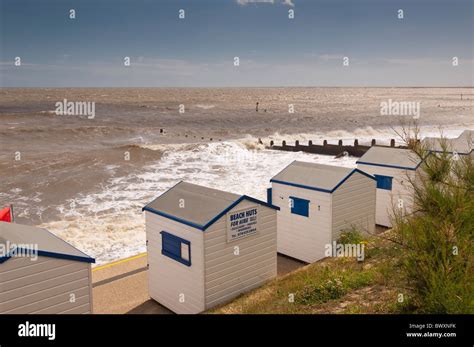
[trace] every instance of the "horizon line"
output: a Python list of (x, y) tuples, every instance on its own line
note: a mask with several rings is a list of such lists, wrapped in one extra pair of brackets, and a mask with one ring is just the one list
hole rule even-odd
[(81, 86), (0, 86), (0, 89), (102, 89), (106, 88), (111, 89), (184, 89), (227, 89), (246, 88), (250, 89), (271, 88), (345, 88), (371, 88), (378, 89), (389, 88), (406, 89), (410, 88), (417, 89), (422, 89), (435, 88), (439, 89), (474, 88), (474, 85), (468, 86), (322, 86), (310, 85), (306, 86), (302, 85), (282, 86), (269, 86), (263, 85), (261, 86), (105, 86), (99, 87)]

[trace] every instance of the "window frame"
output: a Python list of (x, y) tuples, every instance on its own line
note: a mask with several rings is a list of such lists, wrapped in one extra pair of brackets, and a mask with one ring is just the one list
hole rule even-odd
[[(293, 214), (298, 215), (300, 216), (309, 218), (310, 202), (312, 201), (305, 199), (300, 198), (292, 196), (291, 196), (289, 197), (293, 202), (290, 209), (292, 215)], [(306, 204), (306, 205), (304, 208), (304, 209), (306, 213), (301, 213), (301, 211), (299, 209), (301, 206), (298, 208), (296, 206), (296, 202), (298, 202)]]
[[(191, 266), (191, 242), (166, 231), (161, 231), (161, 254), (187, 266)], [(165, 238), (167, 242), (174, 242), (178, 248), (179, 254), (175, 253), (170, 250), (165, 248)], [(188, 249), (188, 260), (183, 258), (182, 251), (182, 244), (187, 245)]]
[[(385, 190), (392, 191), (393, 185), (393, 177), (391, 176), (382, 175), (374, 174), (374, 176), (376, 180), (376, 188), (379, 189)], [(389, 182), (389, 188), (387, 184), (387, 186), (385, 186), (385, 182), (386, 184), (388, 180)], [(381, 181), (378, 179), (381, 179), (385, 181)]]

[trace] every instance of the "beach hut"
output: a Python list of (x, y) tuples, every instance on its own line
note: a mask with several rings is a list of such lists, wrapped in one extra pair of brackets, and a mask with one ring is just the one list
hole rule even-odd
[(430, 150), (434, 152), (442, 152), (445, 150), (450, 153), (454, 154), (455, 153), (459, 155), (473, 155), (474, 130), (464, 130), (457, 138), (447, 139), (448, 138), (442, 139), (434, 137), (427, 137), (423, 139), (423, 144)]
[(375, 227), (375, 178), (361, 170), (306, 162), (294, 161), (270, 180), (272, 186), (268, 191), (268, 202), (280, 208), (277, 214), (278, 236), (278, 252), (309, 263), (319, 260), (326, 256), (327, 247), (337, 240), (342, 232), (351, 230), (355, 228), (363, 232), (373, 232)]
[(356, 162), (359, 169), (369, 173), (376, 178), (377, 186), (376, 217), (376, 224), (388, 227), (392, 226), (393, 213), (397, 208), (404, 214), (411, 213), (413, 206), (414, 193), (410, 181), (416, 179), (416, 173), (422, 161), (412, 150), (392, 147), (385, 147), (373, 146)]
[(75, 314), (92, 313), (91, 263), (94, 263), (94, 259), (88, 256), (48, 231), (41, 228), (6, 222), (0, 222), (0, 314)]
[(149, 296), (176, 313), (198, 313), (230, 300), (243, 293), (261, 285), (276, 276), (277, 270), (276, 235), (276, 207), (245, 195), (239, 195), (184, 182), (180, 182), (148, 204), (142, 209), (145, 211), (148, 259)]

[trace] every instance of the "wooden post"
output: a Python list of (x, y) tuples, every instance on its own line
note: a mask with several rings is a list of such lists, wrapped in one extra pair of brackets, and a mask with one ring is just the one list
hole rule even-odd
[(160, 133), (163, 133), (163, 129), (160, 129)]
[(338, 141), (338, 146), (342, 146), (343, 145), (343, 141), (341, 140)]
[(273, 147), (274, 146), (274, 142), (272, 139), (270, 142), (270, 147)]
[(395, 147), (395, 140), (393, 139), (391, 139), (390, 144), (391, 147)]
[(312, 140), (309, 140), (308, 142), (308, 146), (312, 146), (313, 142), (312, 144)]
[(284, 139), (282, 142), (282, 147), (285, 147), (286, 146), (286, 142)]
[(372, 139), (371, 144), (371, 146), (375, 146), (376, 144), (376, 140), (374, 139)]
[(327, 144), (327, 140), (324, 140), (323, 142), (323, 146), (326, 146)]
[(299, 147), (299, 140), (296, 140), (295, 143), (295, 147)]
[(357, 147), (358, 145), (358, 141), (356, 138), (354, 141), (354, 147)]

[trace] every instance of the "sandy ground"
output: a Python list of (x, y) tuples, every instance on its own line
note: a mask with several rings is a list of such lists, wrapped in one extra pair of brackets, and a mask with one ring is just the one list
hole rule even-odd
[[(148, 295), (148, 281), (147, 260), (146, 254), (140, 254), (140, 255), (102, 266), (94, 268), (92, 273), (93, 289), (93, 309), (95, 314), (171, 314), (172, 312), (152, 299)], [(278, 255), (277, 271), (279, 277), (293, 271), (305, 265), (306, 264), (294, 259), (282, 255)]]

